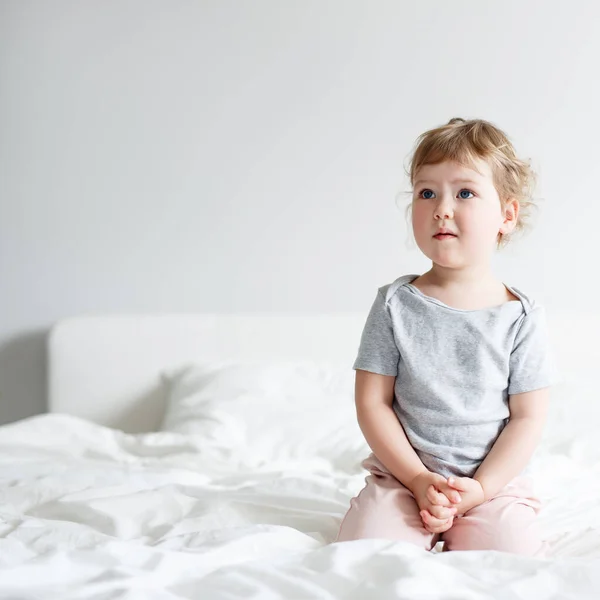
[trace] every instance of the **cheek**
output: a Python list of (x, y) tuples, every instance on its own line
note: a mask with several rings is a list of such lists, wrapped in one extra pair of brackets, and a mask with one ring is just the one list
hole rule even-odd
[(486, 238), (497, 234), (502, 222), (502, 217), (501, 212), (493, 209), (473, 208), (475, 209), (464, 211), (461, 215), (461, 229), (474, 235), (480, 238)]
[(427, 211), (425, 206), (421, 203), (416, 203), (412, 205), (412, 223), (414, 228), (420, 228), (430, 221), (430, 216)]

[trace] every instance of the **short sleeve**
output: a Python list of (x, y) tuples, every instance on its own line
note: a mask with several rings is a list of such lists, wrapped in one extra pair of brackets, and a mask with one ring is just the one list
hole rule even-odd
[(555, 379), (555, 371), (549, 341), (544, 309), (538, 305), (525, 315), (515, 339), (510, 358), (508, 395), (524, 393), (547, 387), (553, 384)]
[(362, 333), (357, 357), (352, 368), (371, 372), (383, 375), (397, 375), (399, 352), (394, 336), (392, 319), (382, 291), (379, 289), (369, 313)]

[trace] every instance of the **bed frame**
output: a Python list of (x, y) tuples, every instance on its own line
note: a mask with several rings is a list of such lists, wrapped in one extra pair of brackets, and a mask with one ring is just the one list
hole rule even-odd
[[(159, 426), (163, 414), (165, 394), (160, 375), (164, 370), (195, 361), (230, 359), (311, 359), (351, 365), (355, 357), (366, 313), (327, 315), (251, 314), (175, 314), (153, 315), (85, 316), (66, 319), (57, 323), (48, 338), (48, 402), (50, 411), (72, 414), (100, 424), (130, 432), (153, 431)], [(562, 378), (596, 377), (600, 360), (600, 312), (573, 311), (566, 313), (547, 313), (553, 344)]]
[(48, 411), (72, 414), (100, 424), (130, 432), (154, 431), (160, 423), (164, 409), (164, 390), (160, 376), (164, 370), (195, 361), (230, 359), (311, 359), (348, 364), (350, 369), (357, 350), (366, 314), (311, 315), (268, 314), (175, 314), (151, 315), (85, 316), (65, 319), (55, 325), (48, 338)]

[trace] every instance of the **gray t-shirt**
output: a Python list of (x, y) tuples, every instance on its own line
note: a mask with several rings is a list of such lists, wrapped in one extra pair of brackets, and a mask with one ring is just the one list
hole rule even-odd
[(423, 293), (411, 284), (418, 275), (406, 275), (387, 285), (380, 287), (365, 324), (357, 356), (353, 368), (396, 377), (393, 408), (411, 444), (427, 469), (447, 477), (451, 475), (472, 477), (508, 421), (509, 415), (508, 396), (547, 387), (554, 381), (543, 309), (517, 289), (506, 286), (519, 300), (507, 302), (498, 306), (476, 310), (455, 309)]

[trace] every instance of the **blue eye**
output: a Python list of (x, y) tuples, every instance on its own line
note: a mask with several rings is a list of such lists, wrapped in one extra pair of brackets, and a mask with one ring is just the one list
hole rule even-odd
[[(459, 192), (459, 197), (462, 199), (469, 199), (475, 195), (468, 189), (464, 189)], [(470, 193), (470, 197), (469, 195)]]
[(426, 199), (431, 199), (434, 197), (434, 193), (433, 191), (429, 189), (426, 189), (421, 192), (421, 196)]

